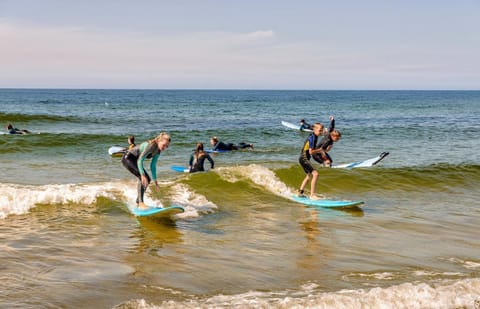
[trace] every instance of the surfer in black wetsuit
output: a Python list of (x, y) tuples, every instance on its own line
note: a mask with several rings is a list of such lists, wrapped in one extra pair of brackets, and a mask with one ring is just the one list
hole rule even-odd
[(212, 150), (215, 151), (226, 151), (242, 149), (249, 148), (253, 149), (253, 144), (248, 144), (244, 142), (242, 142), (236, 145), (232, 143), (226, 143), (219, 141), (217, 137), (212, 137), (210, 141), (211, 144), (213, 148)]
[(18, 129), (14, 127), (13, 126), (10, 122), (6, 127), (8, 132), (8, 134), (27, 134), (31, 132), (25, 129)]
[(206, 159), (210, 162), (211, 168), (212, 170), (214, 167), (214, 162), (212, 158), (211, 158), (209, 154), (204, 152), (204, 147), (203, 143), (196, 143), (196, 148), (194, 152), (191, 156), (189, 162), (189, 169), (190, 173), (198, 172), (201, 171), (205, 171), (204, 166), (205, 159)]
[(337, 130), (335, 130), (335, 121), (334, 116), (330, 116), (330, 126), (328, 130), (328, 134), (324, 137), (323, 137), (321, 141), (316, 144), (315, 149), (318, 150), (312, 157), (316, 161), (326, 167), (331, 167), (333, 161), (328, 152), (333, 147), (333, 143), (338, 141), (341, 137), (341, 133)]
[(323, 131), (323, 125), (319, 123), (315, 123), (312, 128), (313, 132), (307, 139), (304, 143), (301, 152), (299, 159), (299, 162), (306, 174), (305, 178), (302, 182), (299, 191), (299, 196), (304, 196), (304, 190), (308, 182), (311, 181), (310, 199), (319, 199), (315, 194), (317, 180), (318, 178), (318, 172), (313, 166), (310, 161), (310, 157), (321, 150), (315, 149), (315, 145), (316, 145), (319, 137)]
[(301, 119), (300, 124), (300, 131), (304, 131), (303, 130), (307, 129), (311, 130), (312, 129), (312, 125), (308, 124), (304, 119)]

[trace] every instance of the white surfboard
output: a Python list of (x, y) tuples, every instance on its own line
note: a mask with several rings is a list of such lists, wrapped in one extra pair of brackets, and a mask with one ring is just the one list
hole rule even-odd
[(302, 126), (294, 124), (289, 122), (283, 121), (281, 121), (282, 125), (288, 128), (300, 131), (310, 132), (314, 132), (310, 129), (302, 129), (301, 131), (300, 127)]
[(115, 146), (111, 146), (108, 150), (109, 155), (114, 156), (123, 156), (123, 155), (125, 152), (126, 148), (124, 147), (119, 146), (117, 145), (113, 145)]
[(373, 158), (367, 159), (367, 160), (349, 163), (347, 164), (333, 165), (332, 168), (352, 168), (367, 167), (371, 167), (375, 165), (385, 158), (385, 157), (389, 155), (389, 153), (387, 152), (382, 152), (381, 154)]

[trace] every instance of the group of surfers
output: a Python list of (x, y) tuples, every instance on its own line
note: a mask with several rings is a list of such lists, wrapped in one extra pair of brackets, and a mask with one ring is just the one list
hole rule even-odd
[[(156, 171), (156, 164), (160, 153), (168, 148), (172, 139), (168, 133), (162, 132), (155, 138), (138, 145), (134, 144), (133, 136), (129, 136), (129, 146), (122, 158), (122, 163), (127, 170), (131, 173), (139, 180), (137, 186), (137, 207), (141, 209), (148, 209), (144, 202), (144, 193), (153, 179), (156, 190), (158, 186)], [(320, 199), (315, 193), (318, 176), (318, 172), (313, 166), (310, 160), (312, 158), (316, 161), (325, 166), (330, 167), (332, 163), (332, 159), (328, 153), (332, 147), (334, 143), (340, 139), (341, 133), (335, 129), (335, 118), (330, 115), (330, 125), (328, 129), (324, 131), (324, 126), (318, 122), (310, 126), (312, 132), (303, 144), (299, 158), (299, 162), (303, 169), (306, 175), (300, 186), (298, 194), (305, 197), (305, 188), (310, 181), (310, 199)], [(189, 165), (190, 172), (204, 171), (204, 164), (205, 160), (209, 160), (212, 170), (214, 167), (214, 162), (209, 153), (205, 152), (203, 143), (197, 143), (195, 149), (190, 157)], [(231, 143), (227, 144), (219, 141), (217, 137), (211, 137), (210, 142), (214, 151), (230, 150), (234, 150), (246, 148), (253, 148), (253, 144), (242, 143), (235, 145)], [(144, 162), (146, 158), (151, 158), (150, 168), (152, 177), (145, 171)]]
[[(168, 148), (171, 141), (169, 133), (162, 132), (155, 138), (137, 145), (136, 146), (134, 136), (129, 136), (128, 141), (129, 145), (125, 150), (122, 160), (123, 166), (139, 180), (137, 184), (137, 197), (136, 201), (138, 209), (148, 209), (148, 207), (144, 202), (144, 196), (145, 192), (152, 180), (153, 180), (156, 189), (158, 189), (158, 184), (156, 170), (156, 164), (160, 153)], [(214, 161), (209, 154), (204, 149), (203, 143), (197, 143), (195, 149), (189, 159), (189, 169), (190, 173), (205, 171), (204, 166), (205, 159), (209, 161), (212, 169), (214, 168)], [(212, 151), (228, 151), (249, 148), (253, 149), (253, 144), (248, 144), (243, 142), (236, 145), (232, 143), (224, 143), (219, 141), (217, 137), (213, 137), (209, 140), (212, 146)], [(145, 171), (144, 164), (145, 159), (151, 159), (150, 168), (152, 177)]]
[[(159, 188), (157, 179), (156, 166), (160, 153), (168, 148), (172, 139), (168, 133), (162, 132), (155, 138), (136, 145), (134, 136), (128, 136), (128, 145), (121, 160), (124, 167), (138, 179), (137, 190), (137, 197), (136, 201), (138, 209), (145, 209), (149, 207), (144, 204), (144, 194), (150, 183), (153, 181), (156, 189)], [(325, 166), (330, 167), (332, 163), (332, 159), (328, 154), (334, 143), (340, 139), (341, 135), (339, 131), (335, 129), (335, 120), (333, 116), (330, 116), (330, 124), (329, 128), (325, 130), (324, 126), (319, 122), (309, 125), (302, 118), (301, 125), (301, 130), (311, 128), (312, 132), (303, 144), (299, 158), (299, 162), (303, 169), (306, 175), (300, 186), (298, 193), (299, 196), (306, 197), (305, 192), (305, 188), (310, 181), (310, 199), (320, 199), (315, 193), (318, 176), (318, 171), (312, 166), (311, 158)], [(195, 149), (190, 157), (189, 164), (189, 170), (191, 173), (200, 171), (204, 171), (204, 164), (205, 160), (209, 160), (212, 170), (214, 167), (214, 162), (210, 155), (204, 149), (203, 143), (197, 143)], [(212, 146), (212, 151), (225, 151), (249, 148), (253, 149), (253, 144), (244, 143), (244, 142), (237, 144), (220, 142), (217, 137), (213, 137), (209, 140)], [(21, 130), (14, 128), (12, 124), (8, 124), (7, 127), (9, 134), (25, 134), (30, 132), (27, 130)], [(151, 159), (150, 168), (152, 178), (144, 168), (144, 163), (145, 159)]]

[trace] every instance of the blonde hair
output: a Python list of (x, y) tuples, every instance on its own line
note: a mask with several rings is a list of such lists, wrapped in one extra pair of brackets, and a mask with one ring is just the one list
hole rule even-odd
[(324, 125), (318, 122), (316, 123), (314, 123), (312, 127), (313, 128), (317, 127), (317, 125), (320, 129), (320, 131), (323, 131)]
[(166, 141), (171, 142), (171, 139), (169, 134), (165, 132), (163, 132), (158, 135), (158, 136), (153, 139), (149, 141), (151, 143), (156, 142), (160, 140), (168, 140)]

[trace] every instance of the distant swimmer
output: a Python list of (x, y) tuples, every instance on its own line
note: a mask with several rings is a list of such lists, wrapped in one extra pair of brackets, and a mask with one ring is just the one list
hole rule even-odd
[(308, 129), (306, 130), (311, 130), (313, 126), (308, 123), (303, 119), (301, 119), (300, 122), (300, 130), (302, 131)]
[(196, 148), (194, 152), (191, 156), (189, 162), (189, 169), (190, 173), (198, 172), (201, 171), (205, 171), (204, 166), (205, 159), (209, 161), (212, 169), (214, 168), (214, 162), (213, 160), (208, 153), (204, 152), (204, 147), (203, 143), (196, 143)]
[(253, 144), (249, 144), (244, 142), (237, 144), (230, 143), (226, 143), (219, 141), (217, 137), (213, 137), (209, 140), (213, 148), (213, 151), (223, 151), (236, 150), (249, 148), (253, 149)]
[(10, 134), (26, 134), (31, 133), (31, 132), (25, 129), (20, 129), (13, 127), (14, 126), (10, 123), (6, 126), (9, 135)]
[(128, 148), (127, 146), (126, 150), (130, 150), (137, 145), (135, 143), (135, 139), (134, 135), (130, 135), (127, 140), (128, 142)]

